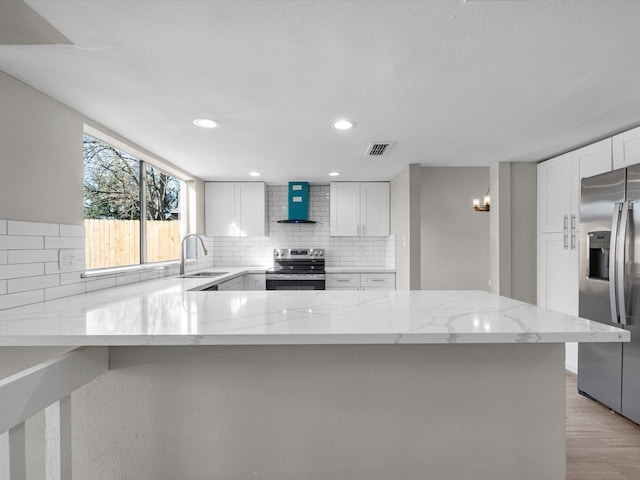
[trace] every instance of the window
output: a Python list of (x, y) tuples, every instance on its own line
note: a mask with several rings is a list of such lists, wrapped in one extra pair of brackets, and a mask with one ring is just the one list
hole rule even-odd
[(86, 266), (88, 270), (180, 259), (180, 243), (183, 231), (182, 212), (184, 188), (181, 180), (140, 159), (133, 155), (86, 134), (83, 137), (84, 176), (84, 219), (86, 235)]

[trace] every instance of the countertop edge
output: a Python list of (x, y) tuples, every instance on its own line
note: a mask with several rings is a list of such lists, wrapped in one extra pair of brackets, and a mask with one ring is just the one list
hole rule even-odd
[(256, 334), (239, 335), (227, 334), (195, 335), (89, 335), (85, 336), (61, 335), (54, 338), (50, 336), (28, 335), (0, 338), (0, 347), (28, 347), (61, 346), (77, 347), (82, 346), (236, 346), (255, 346), (332, 345), (432, 345), (511, 344), (562, 344), (567, 342), (590, 343), (609, 343), (630, 342), (630, 332), (603, 332), (595, 334), (573, 334), (550, 332), (535, 335), (506, 333), (487, 334), (483, 333), (451, 334), (444, 333), (412, 334), (403, 333), (389, 334), (285, 334), (281, 335), (273, 334), (267, 336)]

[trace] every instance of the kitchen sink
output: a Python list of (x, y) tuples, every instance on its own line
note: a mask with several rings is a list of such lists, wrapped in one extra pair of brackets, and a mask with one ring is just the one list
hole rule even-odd
[(212, 278), (224, 275), (228, 273), (229, 272), (220, 272), (206, 271), (202, 271), (204, 272), (199, 272), (195, 273), (182, 275), (181, 278), (200, 278), (204, 277), (208, 278)]

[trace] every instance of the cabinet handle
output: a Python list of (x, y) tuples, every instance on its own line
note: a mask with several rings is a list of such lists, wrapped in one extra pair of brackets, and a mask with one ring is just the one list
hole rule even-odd
[(571, 250), (575, 250), (576, 248), (576, 237), (575, 233), (572, 233), (571, 236)]
[(382, 279), (370, 279), (371, 281), (376, 282), (383, 282), (386, 280)]
[(365, 226), (366, 225), (362, 224), (362, 236), (366, 235), (365, 234)]
[(571, 231), (574, 232), (575, 232), (576, 228), (576, 216), (577, 215), (573, 214), (571, 216)]
[(568, 248), (568, 234), (566, 233), (565, 232), (563, 236), (564, 244), (564, 249), (567, 250)]
[(346, 279), (335, 279), (339, 282), (347, 282), (350, 280)]
[(563, 218), (563, 231), (568, 231), (568, 215), (564, 215)]

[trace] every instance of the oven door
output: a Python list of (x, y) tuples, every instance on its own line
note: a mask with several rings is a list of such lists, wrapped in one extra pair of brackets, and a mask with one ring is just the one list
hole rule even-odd
[(266, 278), (266, 290), (325, 290), (325, 274), (297, 274), (289, 273), (285, 274), (275, 273), (267, 273)]

